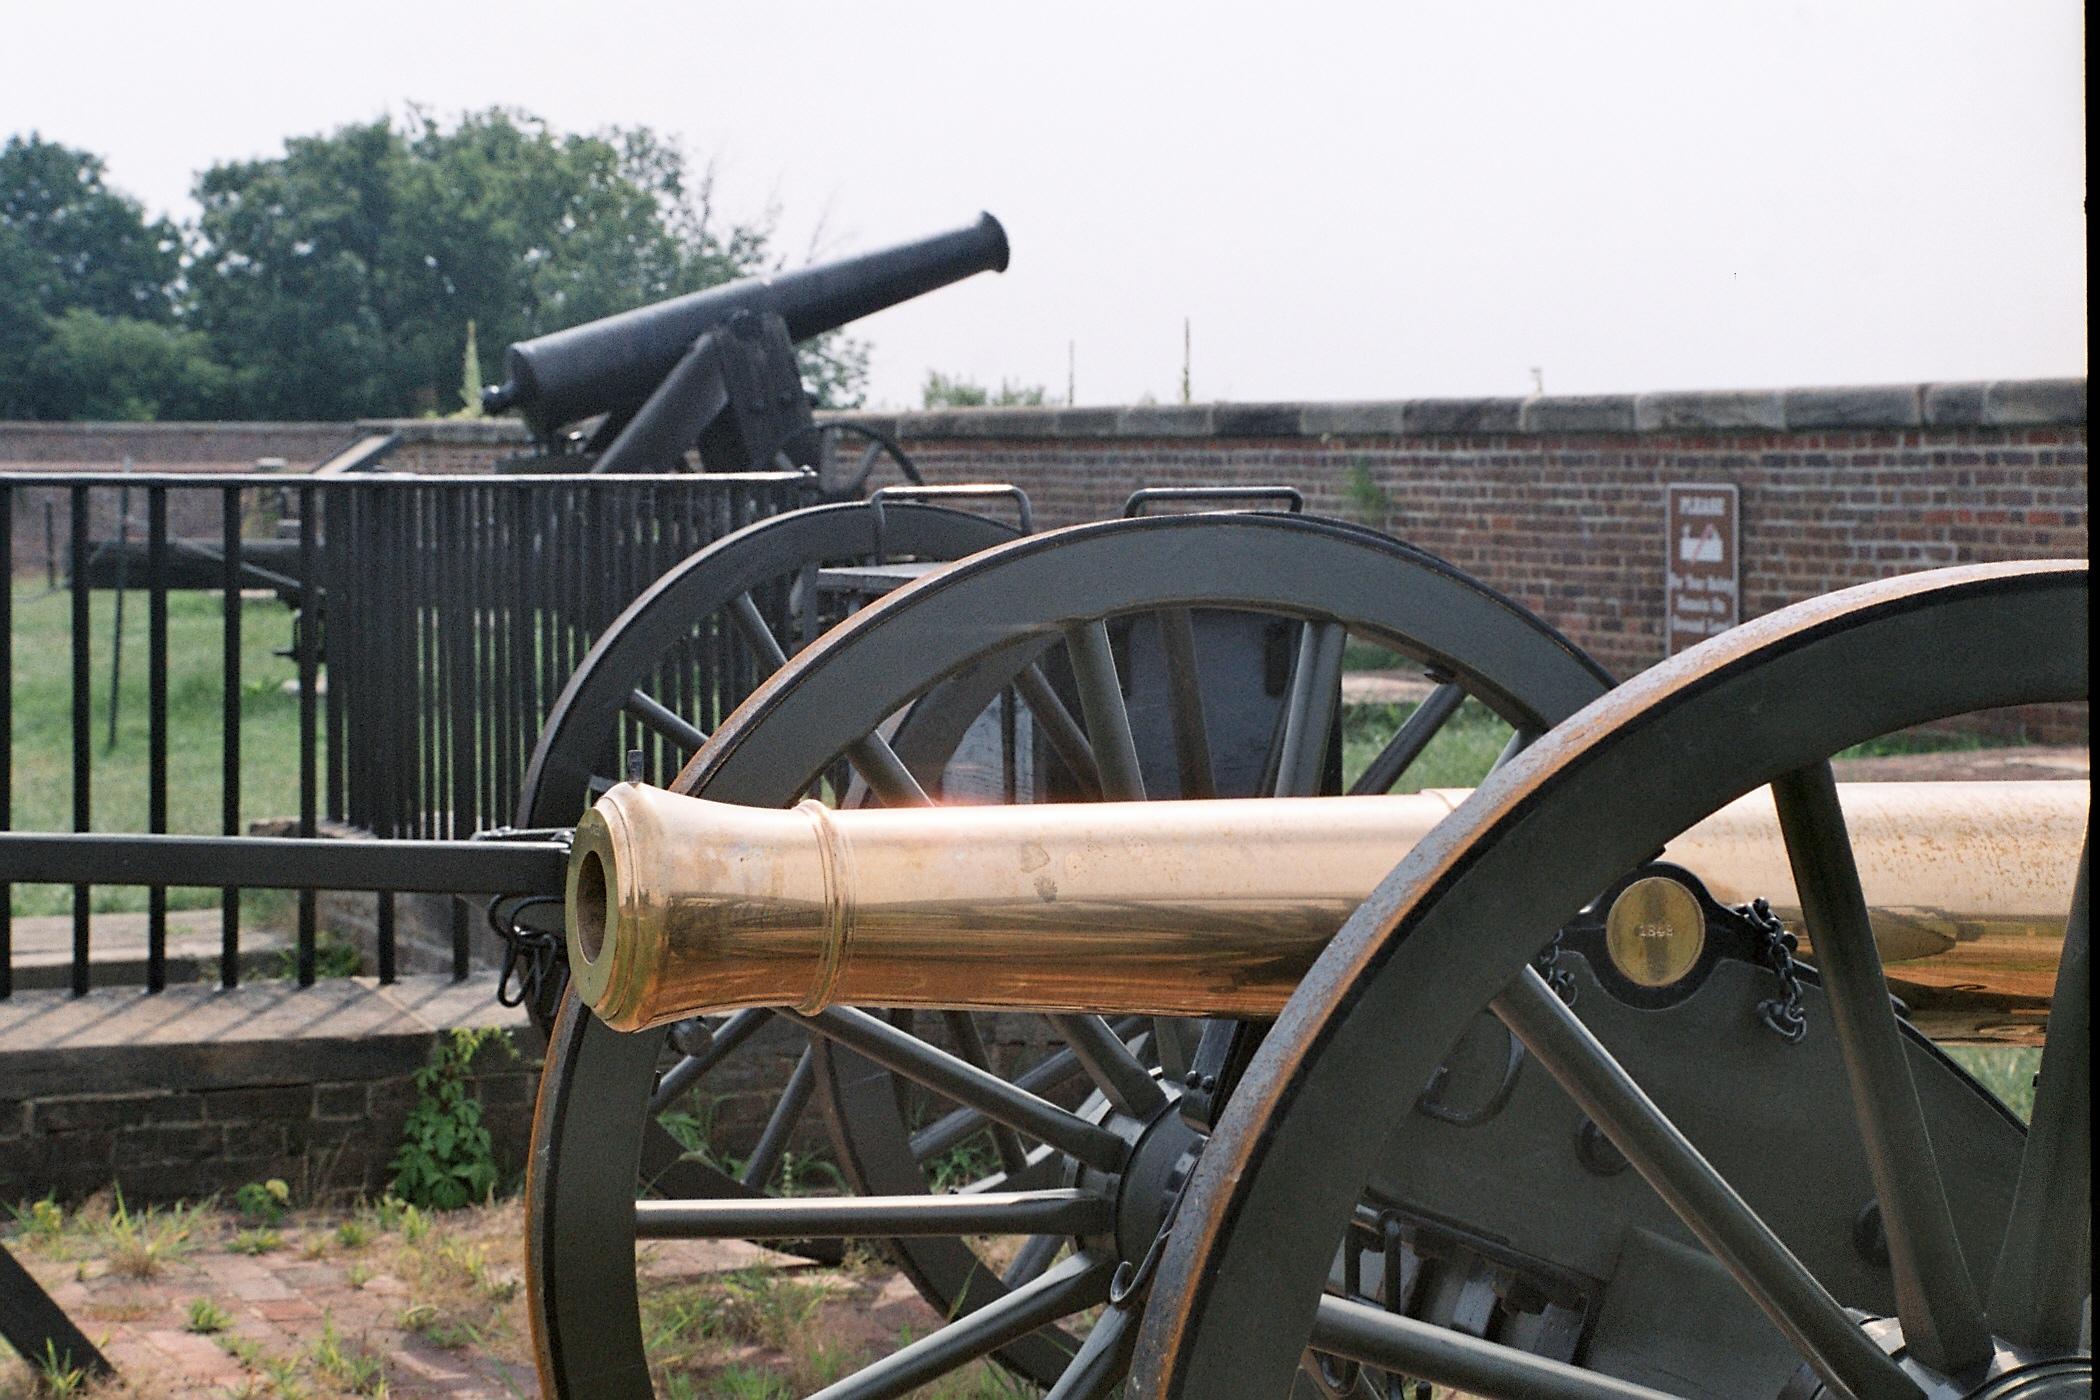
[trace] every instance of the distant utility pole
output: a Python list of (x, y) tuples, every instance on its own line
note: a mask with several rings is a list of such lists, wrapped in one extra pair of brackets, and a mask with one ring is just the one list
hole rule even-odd
[(1191, 356), (1191, 333), (1189, 317), (1184, 317), (1184, 358), (1181, 377), (1181, 402), (1185, 405), (1192, 403), (1190, 366)]
[(1533, 381), (1533, 390), (1534, 396), (1543, 396), (1543, 371), (1542, 367), (1533, 366), (1529, 371)]
[(1068, 361), (1067, 406), (1076, 405), (1076, 341), (1068, 340)]

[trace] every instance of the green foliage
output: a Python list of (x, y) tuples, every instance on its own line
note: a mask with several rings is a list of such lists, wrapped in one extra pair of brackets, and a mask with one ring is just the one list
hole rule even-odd
[(1387, 530), (1396, 511), (1396, 504), (1389, 490), (1376, 480), (1368, 463), (1359, 460), (1349, 467), (1344, 478), (1343, 489), (1347, 513), (1357, 522), (1378, 530)]
[(447, 123), (421, 111), (287, 140), (281, 156), (216, 165), (198, 177), (198, 252), (191, 273), (199, 322), (238, 369), (237, 399), (243, 413), (263, 417), (345, 417), (437, 411), (464, 358), (464, 325), (475, 321), (478, 341), (498, 346), (771, 267), (770, 221), (725, 225), (713, 211), (711, 172), (693, 173), (678, 146), (641, 127), (569, 135), (520, 110), (490, 109)]
[(290, 1193), (287, 1183), (281, 1178), (272, 1178), (262, 1182), (251, 1182), (238, 1187), (234, 1193), (234, 1205), (243, 1218), (265, 1225), (274, 1225), (281, 1220), (289, 1207)]
[(10, 1205), (9, 1209), (22, 1236), (29, 1241), (46, 1242), (56, 1239), (65, 1229), (65, 1213), (52, 1194), (23, 1205)]
[(87, 1384), (87, 1373), (84, 1367), (75, 1365), (70, 1351), (63, 1354), (59, 1353), (53, 1340), (46, 1338), (43, 1356), (36, 1360), (39, 1389), (46, 1395), (53, 1397), (67, 1397), (82, 1393)]
[(232, 1315), (209, 1298), (197, 1298), (192, 1300), (188, 1307), (186, 1329), (192, 1333), (209, 1334), (222, 1332), (233, 1323)]
[[(1430, 788), (1475, 786), (1486, 775), (1511, 736), (1511, 727), (1474, 699), (1468, 698), (1403, 774), (1393, 792), (1406, 793)], [(1413, 702), (1351, 704), (1342, 708), (1343, 780), (1345, 788), (1356, 780), (1417, 706)]]
[(213, 357), (205, 337), (200, 332), (129, 317), (110, 317), (76, 306), (49, 321), (43, 342), (30, 357), (24, 371), (29, 410), (40, 417), (138, 421), (158, 419), (202, 419), (217, 416), (227, 406), (231, 375)]
[(277, 1231), (265, 1229), (256, 1229), (239, 1232), (226, 1246), (231, 1252), (256, 1257), (276, 1251), (283, 1247), (283, 1238)]
[[(332, 930), (323, 928), (317, 932), (315, 943), (315, 976), (322, 979), (355, 977), (363, 971), (363, 956), (357, 945)], [(260, 973), (263, 978), (276, 980), (295, 980), (298, 975), (298, 951), (295, 946), (278, 949), (275, 966)]]
[(470, 1090), (469, 1071), (475, 1056), (491, 1043), (516, 1056), (507, 1032), (495, 1027), (475, 1030), (459, 1029), (439, 1038), (428, 1063), (413, 1075), (420, 1096), (404, 1127), (404, 1141), (390, 1163), (393, 1171), (392, 1193), (412, 1205), (436, 1209), (453, 1209), (491, 1197), (499, 1177), (490, 1135), (482, 1122), (481, 1104)]
[(332, 1317), (324, 1320), (321, 1337), (311, 1347), (309, 1355), (314, 1371), (340, 1389), (354, 1395), (369, 1396), (382, 1394), (386, 1391), (385, 1368), (382, 1359), (360, 1346), (346, 1342), (335, 1328)]
[[(678, 146), (642, 127), (567, 134), (520, 110), (492, 109), (444, 121), (413, 107), (408, 113), (287, 139), (280, 154), (210, 166), (193, 186), (201, 211), (193, 229), (146, 218), (137, 201), (107, 187), (100, 158), (28, 134), (0, 147), (0, 416), (61, 418), (218, 416), (329, 419), (442, 412), (453, 388), (478, 388), (494, 365), (480, 351), (781, 265), (771, 246), (773, 214), (739, 224), (716, 215), (710, 170), (692, 170)], [(828, 335), (798, 351), (806, 378), (825, 407), (857, 405), (868, 373), (865, 344)]]
[(484, 385), (482, 379), (475, 321), (470, 318), (467, 323), (460, 390), (461, 406), (452, 416), (456, 418), (475, 419), (483, 417), (482, 398)]
[(961, 376), (952, 376), (931, 369), (922, 388), (922, 401), (925, 408), (1000, 406), (1040, 406), (1047, 402), (1046, 391), (1041, 385), (1024, 385), (1003, 379), (997, 391), (987, 390), (984, 386)]
[(180, 234), (168, 220), (147, 220), (138, 201), (106, 186), (104, 161), (93, 153), (52, 142), (33, 132), (9, 137), (0, 150), (0, 223), (17, 241), (18, 276), (26, 277), (37, 310), (49, 317), (77, 307), (103, 317), (165, 322), (172, 318), (179, 272)]

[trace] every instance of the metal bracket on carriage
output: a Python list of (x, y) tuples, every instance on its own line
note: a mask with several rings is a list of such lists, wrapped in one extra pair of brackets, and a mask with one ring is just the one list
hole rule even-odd
[[(486, 922), (505, 947), (496, 996), (502, 1006), (541, 1005), (545, 994), (560, 985), (559, 970), (567, 959), (562, 897), (542, 892), (497, 894), (486, 905)], [(517, 828), (506, 826), (475, 832), (470, 839), (477, 842), (547, 842), (567, 848), (573, 839), (573, 828)], [(551, 915), (551, 922), (535, 921), (533, 914)]]

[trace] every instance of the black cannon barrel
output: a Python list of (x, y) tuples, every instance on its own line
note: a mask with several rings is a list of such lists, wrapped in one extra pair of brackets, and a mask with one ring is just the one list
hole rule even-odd
[(779, 313), (792, 339), (801, 341), (984, 270), (1004, 271), (1010, 252), (1002, 225), (985, 212), (968, 226), (821, 265), (739, 281), (624, 312), (507, 347), (506, 383), (488, 392), (483, 403), (492, 411), (516, 407), (541, 432), (598, 413), (630, 409), (642, 402), (701, 334), (742, 311)]

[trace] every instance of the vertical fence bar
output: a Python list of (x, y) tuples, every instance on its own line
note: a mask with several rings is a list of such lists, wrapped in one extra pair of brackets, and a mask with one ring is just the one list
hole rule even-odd
[[(318, 585), (318, 546), (315, 489), (309, 484), (297, 488), (300, 598), (296, 652), (299, 678), (299, 835), (310, 838), (317, 833), (318, 785), (317, 746), (319, 742), (317, 700), (319, 636), (323, 603)], [(317, 975), (317, 892), (303, 889), (298, 896), (297, 958), (299, 986), (312, 986)]]
[[(84, 833), (90, 829), (91, 807), (90, 777), (91, 715), (89, 632), (91, 619), (87, 572), (89, 495), (87, 487), (75, 486), (69, 492), (72, 720), (73, 770), (72, 811), (74, 831)], [(83, 996), (89, 991), (90, 886), (81, 883), (72, 888), (72, 952), (70, 980), (72, 995)]]
[(348, 490), (339, 483), (320, 490), (314, 499), (321, 514), (319, 538), (322, 552), (319, 593), (323, 596), (342, 596), (343, 606), (336, 608), (322, 639), (327, 678), (322, 697), (326, 756), (324, 809), (329, 819), (340, 822), (344, 818), (346, 777), (345, 708), (352, 685), (337, 683), (357, 669), (360, 599), (352, 599), (351, 574), (343, 563), (352, 543), (351, 504)]
[[(148, 654), (148, 831), (164, 834), (168, 828), (168, 488), (153, 485), (147, 489)], [(148, 888), (147, 965), (147, 991), (158, 993), (166, 988), (167, 889), (161, 885)]]
[(375, 934), (379, 981), (383, 985), (390, 985), (396, 981), (396, 912), (395, 897), (392, 892), (380, 892), (377, 897)]
[[(221, 510), (222, 702), (221, 824), (224, 835), (239, 835), (241, 820), (242, 595), (241, 547), (244, 500), (241, 487), (222, 486)], [(239, 984), (239, 888), (228, 886), (220, 891), (221, 922), (220, 985), (228, 989)]]
[[(0, 588), (5, 590), (0, 595), (0, 832), (12, 829), (12, 639), (14, 596), (12, 543), (15, 526), (15, 499), (12, 486), (0, 482)], [(12, 995), (12, 890), (10, 885), (0, 880), (0, 1001)]]

